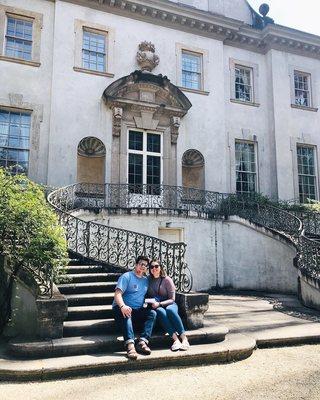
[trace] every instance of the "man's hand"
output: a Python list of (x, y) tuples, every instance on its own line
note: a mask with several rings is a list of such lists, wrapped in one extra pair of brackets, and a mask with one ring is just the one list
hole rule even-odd
[(124, 318), (129, 318), (131, 317), (132, 309), (132, 308), (126, 305), (125, 304), (122, 308), (121, 306), (121, 311)]

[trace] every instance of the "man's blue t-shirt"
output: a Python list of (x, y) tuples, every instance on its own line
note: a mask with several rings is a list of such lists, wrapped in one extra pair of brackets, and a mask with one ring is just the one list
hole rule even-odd
[[(120, 276), (117, 283), (116, 288), (121, 290), (124, 303), (134, 309), (142, 308), (144, 301), (145, 297), (148, 287), (148, 279), (144, 276), (140, 278), (132, 271), (127, 272)], [(113, 305), (116, 304), (114, 300)]]

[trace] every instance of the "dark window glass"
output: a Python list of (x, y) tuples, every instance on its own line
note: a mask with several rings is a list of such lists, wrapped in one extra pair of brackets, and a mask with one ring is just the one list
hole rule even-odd
[(143, 132), (129, 131), (129, 149), (131, 150), (135, 150), (142, 151), (143, 149)]
[(147, 136), (147, 151), (149, 152), (153, 152), (160, 153), (161, 151), (161, 144), (160, 135), (156, 134), (152, 134), (150, 132)]

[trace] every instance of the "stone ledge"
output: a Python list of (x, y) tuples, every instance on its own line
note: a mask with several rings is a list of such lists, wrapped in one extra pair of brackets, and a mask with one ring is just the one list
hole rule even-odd
[(179, 307), (179, 313), (183, 321), (185, 328), (190, 330), (202, 328), (204, 325), (204, 313), (208, 310), (209, 306), (209, 295), (206, 293), (198, 293), (193, 292), (189, 293), (176, 293), (176, 301)]
[(242, 360), (250, 356), (255, 348), (255, 340), (240, 334), (232, 334), (227, 336), (225, 342), (207, 344), (193, 345), (188, 351), (172, 352), (168, 349), (164, 350), (154, 350), (150, 356), (139, 356), (136, 361), (131, 361), (125, 358), (125, 352), (109, 353), (105, 353), (98, 355), (82, 355), (70, 357), (55, 358), (40, 360), (23, 360), (18, 362), (17, 360), (0, 358), (0, 381), (21, 381), (42, 380), (59, 379), (70, 377), (87, 376), (91, 374), (111, 374), (117, 372), (125, 372), (133, 370), (145, 370), (166, 368), (174, 366), (187, 366), (209, 364), (215, 364), (225, 362), (232, 362)]

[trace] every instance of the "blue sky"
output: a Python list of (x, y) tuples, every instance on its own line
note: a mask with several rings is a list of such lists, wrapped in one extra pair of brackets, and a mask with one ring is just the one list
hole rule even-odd
[(259, 0), (248, 0), (252, 7), (257, 11), (258, 11), (260, 5), (265, 2), (270, 6), (269, 16), (275, 20), (275, 23), (318, 35), (320, 36), (320, 0), (265, 0), (267, 1)]

